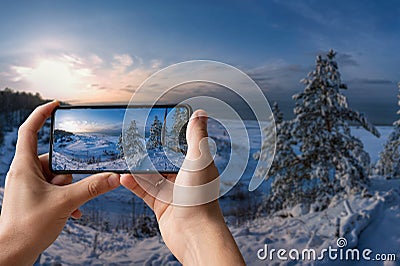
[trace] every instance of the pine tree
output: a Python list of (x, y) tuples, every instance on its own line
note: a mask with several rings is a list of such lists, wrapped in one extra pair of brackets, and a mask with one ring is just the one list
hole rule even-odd
[(146, 146), (148, 150), (157, 149), (161, 149), (162, 145), (161, 138), (162, 128), (162, 124), (157, 115), (156, 115), (152, 124), (150, 128), (150, 135), (148, 140)]
[[(380, 153), (380, 157), (375, 167), (375, 173), (383, 176), (388, 179), (395, 178), (400, 178), (400, 119), (393, 123), (394, 129), (390, 134), (387, 141), (384, 146), (384, 150)], [(400, 107), (400, 83), (398, 83), (399, 92), (397, 98), (398, 96), (398, 104)], [(400, 110), (396, 112), (400, 115)]]
[(138, 166), (143, 159), (147, 156), (147, 152), (144, 145), (144, 140), (143, 136), (139, 132), (135, 120), (132, 120), (127, 130), (123, 132), (124, 134), (121, 133), (117, 146), (120, 153), (121, 157), (125, 159), (129, 167), (133, 168)]
[[(270, 195), (267, 207), (275, 210), (293, 206), (299, 203), (314, 204), (313, 208), (316, 212), (327, 207), (333, 195), (344, 192), (350, 193), (362, 190), (368, 183), (368, 170), (370, 161), (368, 153), (364, 150), (362, 142), (351, 134), (350, 123), (359, 124), (374, 135), (379, 136), (377, 129), (372, 125), (368, 123), (364, 115), (349, 108), (345, 96), (340, 92), (348, 87), (341, 82), (341, 78), (335, 58), (336, 53), (331, 49), (325, 57), (318, 55), (316, 59), (316, 65), (315, 70), (311, 71), (306, 78), (300, 81), (305, 85), (304, 91), (293, 96), (296, 103), (294, 110), (295, 118), (285, 122), (277, 105), (272, 108), (275, 118), (277, 139), (275, 157), (268, 175), (273, 178)], [(269, 145), (267, 139), (263, 145), (263, 149)]]
[(187, 151), (186, 132), (188, 117), (187, 109), (183, 107), (175, 107), (175, 112), (173, 116), (173, 123), (172, 128), (169, 135), (168, 146), (171, 149), (177, 152), (180, 151), (186, 154)]
[[(276, 124), (271, 123), (264, 128), (266, 136), (265, 140), (263, 143), (259, 156), (255, 155), (256, 159), (267, 161), (273, 152), (271, 149), (276, 145), (275, 153), (267, 178), (272, 178), (271, 191), (270, 195), (267, 200), (267, 208), (268, 212), (279, 210), (297, 204), (300, 197), (298, 195), (301, 185), (301, 175), (305, 173), (301, 168), (302, 166), (293, 148), (296, 143), (291, 134), (291, 130), (292, 122), (283, 120), (283, 114), (279, 108), (278, 103), (274, 102), (272, 109), (272, 113), (275, 123)], [(266, 176), (267, 173), (266, 169), (258, 169), (256, 174), (259, 176)], [(274, 131), (272, 128), (275, 124), (276, 129), (276, 139), (271, 136)]]
[[(351, 134), (349, 123), (357, 123), (379, 138), (379, 133), (373, 125), (369, 124), (364, 115), (349, 108), (345, 96), (340, 92), (348, 87), (342, 82), (337, 63), (334, 59), (336, 54), (333, 50), (330, 50), (324, 59), (320, 54), (316, 59), (316, 69), (310, 72), (306, 78), (300, 81), (306, 85), (304, 91), (293, 96), (296, 103), (294, 110), (295, 118), (292, 122), (292, 133), (295, 137), (300, 149), (301, 155), (298, 157), (309, 175), (302, 177), (312, 186), (304, 186), (303, 191), (306, 197), (317, 198), (328, 198), (337, 193), (343, 191), (348, 193), (362, 189), (367, 184), (368, 180), (366, 169), (369, 165), (369, 155), (364, 151), (362, 142)], [(320, 195), (314, 195), (315, 191)]]

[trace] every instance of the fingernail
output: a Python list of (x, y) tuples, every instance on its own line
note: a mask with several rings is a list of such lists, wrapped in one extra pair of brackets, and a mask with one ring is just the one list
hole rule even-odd
[(120, 184), (120, 175), (115, 173), (113, 174), (111, 174), (108, 178), (108, 182), (111, 188), (112, 187), (118, 187)]
[(208, 115), (207, 112), (201, 109), (200, 109), (196, 111), (195, 116), (196, 117), (203, 122), (206, 123), (208, 119)]

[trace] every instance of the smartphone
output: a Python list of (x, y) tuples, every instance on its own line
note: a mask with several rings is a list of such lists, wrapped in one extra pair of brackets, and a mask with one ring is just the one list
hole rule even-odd
[(154, 172), (165, 173), (178, 173), (187, 150), (186, 135), (186, 127), (192, 111), (189, 105), (125, 106), (60, 106), (53, 111), (51, 119), (51, 128), (49, 162), (51, 172), (58, 174), (68, 174), (108, 172), (127, 173), (150, 173)]

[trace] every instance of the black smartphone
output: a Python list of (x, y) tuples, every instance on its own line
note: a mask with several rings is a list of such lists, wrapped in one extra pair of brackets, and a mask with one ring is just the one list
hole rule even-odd
[(49, 159), (50, 168), (53, 173), (61, 174), (70, 173), (94, 173), (110, 171), (120, 173), (149, 173), (153, 172), (166, 173), (178, 173), (187, 150), (186, 135), (186, 127), (192, 111), (189, 105), (174, 105), (138, 106), (123, 106), (60, 106), (54, 110), (51, 119), (51, 133)]

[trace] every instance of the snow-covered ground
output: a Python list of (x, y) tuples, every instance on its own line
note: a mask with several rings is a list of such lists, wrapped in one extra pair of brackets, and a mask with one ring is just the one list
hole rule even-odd
[[(373, 259), (376, 254), (397, 254), (396, 262), (379, 262), (375, 261), (374, 265), (397, 265), (400, 258), (400, 229), (399, 225), (400, 215), (400, 180), (390, 180), (374, 179), (372, 183), (373, 194), (364, 198), (358, 195), (342, 200), (333, 201), (329, 208), (322, 212), (300, 215), (299, 208), (293, 208), (290, 217), (284, 218), (278, 215), (271, 218), (261, 217), (240, 226), (229, 226), (248, 265), (270, 265), (270, 260), (260, 260), (257, 255), (258, 250), (263, 248), (266, 243), (269, 249), (284, 249), (289, 250), (295, 248), (301, 252), (305, 249), (315, 249), (317, 256), (321, 253), (322, 249), (331, 247), (337, 249), (337, 231), (347, 239), (347, 248), (356, 248), (361, 252), (366, 249), (373, 250), (369, 256)], [(75, 224), (70, 220), (65, 229), (55, 243), (42, 254), (41, 263), (49, 265), (53, 263), (72, 264), (107, 264), (114, 263), (118, 265), (180, 265), (167, 249), (159, 236), (139, 240), (124, 231), (100, 232), (89, 227)], [(331, 261), (326, 255), (323, 260), (314, 262), (317, 264), (327, 264), (364, 265), (367, 261), (346, 261), (338, 259)], [(275, 253), (273, 262), (287, 264), (288, 262), (278, 260)], [(300, 264), (314, 264), (312, 261), (296, 261)]]
[[(268, 265), (271, 261), (258, 259), (257, 252), (267, 244), (269, 249), (297, 249), (312, 248), (319, 252), (324, 248), (336, 248), (337, 235), (346, 236), (347, 247), (362, 250), (368, 248), (372, 250), (371, 256), (377, 253), (397, 253), (397, 262), (386, 262), (384, 265), (398, 265), (400, 258), (400, 180), (385, 180), (378, 177), (372, 177), (370, 195), (356, 195), (349, 198), (334, 200), (326, 211), (315, 213), (307, 213), (300, 205), (290, 210), (271, 217), (259, 217), (254, 220), (243, 220), (237, 219), (249, 205), (258, 205), (267, 188), (266, 182), (254, 192), (247, 192), (247, 186), (257, 162), (250, 157), (244, 175), (235, 188), (224, 197), (220, 201), (230, 228), (246, 260), (249, 265)], [(123, 265), (172, 265), (179, 264), (167, 249), (159, 236), (141, 239), (135, 238), (129, 228), (133, 218), (143, 213), (150, 214), (150, 210), (145, 207), (142, 202), (125, 189), (121, 187), (86, 204), (83, 208), (85, 222), (78, 222), (70, 220), (57, 241), (43, 253), (40, 262), (45, 265), (60, 263), (64, 265), (110, 264)], [(377, 127), (383, 136), (379, 139), (359, 128), (352, 128), (354, 134), (362, 140), (366, 149), (370, 154), (372, 163), (376, 160), (392, 127)], [(0, 177), (3, 182), (14, 152), (13, 142), (16, 138), (16, 130), (5, 135), (5, 143), (0, 150)], [(228, 145), (217, 153), (216, 163), (221, 172), (229, 156), (230, 146), (225, 141), (227, 136), (222, 133), (221, 128), (212, 125), (209, 135), (220, 138), (215, 142), (219, 145)], [(246, 126), (251, 137), (251, 153), (255, 152), (260, 143), (259, 132), (253, 121), (248, 121)], [(240, 152), (242, 143), (232, 146), (232, 152)], [(48, 146), (40, 142), (39, 152), (48, 151)], [(293, 261), (278, 261), (275, 253), (274, 262), (292, 265)], [(333, 263), (326, 259), (315, 264)], [(309, 261), (296, 261), (301, 264), (314, 264)], [(353, 262), (353, 264), (364, 265), (365, 261)], [(2, 197), (2, 188), (0, 188), (0, 200)], [(75, 176), (78, 180), (84, 176)], [(374, 262), (382, 266), (383, 262)], [(344, 262), (336, 259), (336, 263)], [(240, 154), (245, 158), (246, 154)], [(351, 264), (347, 260), (346, 265)]]

